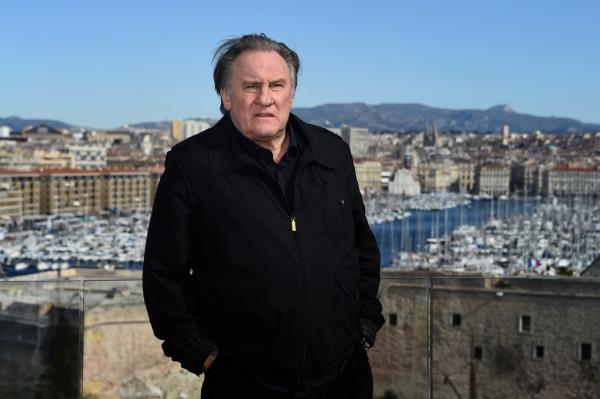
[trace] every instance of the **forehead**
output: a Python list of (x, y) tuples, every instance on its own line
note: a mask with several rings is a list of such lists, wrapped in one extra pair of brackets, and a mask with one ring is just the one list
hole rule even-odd
[(274, 51), (246, 51), (238, 56), (233, 63), (232, 68), (232, 77), (235, 79), (267, 79), (271, 80), (278, 79), (288, 79), (290, 71), (286, 62), (279, 54)]

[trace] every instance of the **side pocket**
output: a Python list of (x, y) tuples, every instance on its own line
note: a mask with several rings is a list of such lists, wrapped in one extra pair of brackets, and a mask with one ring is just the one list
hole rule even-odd
[(360, 271), (357, 267), (356, 269), (351, 269), (339, 270), (334, 272), (336, 282), (340, 290), (344, 293), (349, 303), (357, 304), (359, 300), (360, 280)]
[(335, 324), (337, 353), (341, 353), (357, 343), (359, 340), (359, 300), (360, 274), (358, 269), (337, 270), (334, 274), (336, 282), (335, 292)]

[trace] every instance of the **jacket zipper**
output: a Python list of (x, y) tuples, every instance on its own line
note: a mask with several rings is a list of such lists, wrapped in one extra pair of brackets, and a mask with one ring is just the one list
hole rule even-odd
[(303, 337), (302, 360), (302, 366), (305, 367), (307, 362), (308, 333), (308, 295), (307, 278), (306, 269), (300, 248), (298, 237), (296, 215), (292, 212), (290, 218), (291, 224), (291, 228), (296, 246), (297, 250), (299, 263), (302, 268), (302, 281), (304, 297), (304, 309), (303, 316), (304, 322)]
[(291, 228), (292, 232), (296, 232), (296, 220), (294, 215), (292, 213), (291, 219), (290, 217), (291, 223)]
[(298, 163), (301, 159), (296, 159), (296, 163), (291, 177), (292, 203), (288, 200), (286, 193), (285, 193), (280, 190), (277, 183), (273, 177), (268, 174), (263, 172), (270, 180), (273, 184), (274, 188), (282, 199), (284, 204), (288, 211), (290, 222), (291, 232), (293, 236), (296, 247), (299, 265), (302, 269), (303, 301), (304, 306), (303, 317), (303, 337), (302, 360), (301, 364), (303, 374), (305, 371), (305, 367), (307, 362), (308, 340), (308, 292), (307, 281), (308, 281), (306, 269), (302, 255), (298, 236), (296, 216), (294, 212), (294, 190), (296, 177), (298, 173)]

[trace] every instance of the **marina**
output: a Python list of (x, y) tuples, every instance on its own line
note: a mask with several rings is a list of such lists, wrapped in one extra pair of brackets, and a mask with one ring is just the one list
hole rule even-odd
[[(552, 198), (482, 197), (454, 194), (428, 195), (406, 198), (389, 195), (366, 199), (367, 215), (381, 251), (381, 267), (389, 269), (446, 271), (501, 275), (534, 273), (544, 275), (554, 275), (558, 273), (577, 275), (600, 254), (600, 219), (597, 201), (591, 197), (572, 198), (567, 201)], [(126, 213), (99, 215), (67, 215), (35, 218), (25, 221), (21, 228), (0, 229), (0, 274), (8, 277), (52, 270), (59, 272), (72, 267), (142, 270), (146, 232), (150, 216), (149, 212)]]
[(142, 270), (143, 256), (147, 226), (151, 215), (145, 211), (126, 214), (103, 216), (77, 215), (65, 215), (58, 217), (38, 218), (29, 222), (29, 227), (23, 230), (12, 231), (0, 230), (0, 264), (4, 273), (7, 277), (51, 270), (61, 271), (73, 267), (86, 267), (106, 269), (125, 269)]
[(411, 211), (410, 217), (373, 225), (373, 230), (382, 252), (381, 267), (405, 270), (421, 269), (434, 271), (479, 273), (485, 275), (510, 275), (533, 274), (553, 276), (557, 274), (578, 275), (600, 255), (600, 219), (596, 199), (579, 197), (561, 201), (556, 198), (531, 198), (477, 199), (465, 204), (443, 209)]

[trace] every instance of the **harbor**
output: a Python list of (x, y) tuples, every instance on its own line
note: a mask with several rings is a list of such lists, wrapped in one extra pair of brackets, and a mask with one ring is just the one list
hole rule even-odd
[(600, 219), (597, 201), (591, 197), (576, 197), (565, 199), (536, 197), (532, 198), (479, 198), (441, 209), (410, 209), (408, 217), (391, 220), (373, 225), (373, 231), (381, 249), (381, 264), (382, 268), (405, 270), (423, 270), (503, 276), (532, 274), (553, 276), (557, 274), (578, 275), (600, 255)]
[(23, 229), (7, 230), (0, 230), (0, 265), (2, 265), (2, 273), (8, 277), (54, 270), (58, 273), (69, 268), (78, 267), (96, 268), (108, 270), (119, 269), (142, 270), (143, 256), (147, 227), (150, 215), (148, 212), (130, 212), (103, 216), (83, 215), (66, 215), (51, 217), (37, 217), (26, 222)]
[[(391, 270), (423, 270), (490, 275), (508, 275), (525, 274), (554, 275), (558, 273), (577, 275), (600, 254), (600, 220), (597, 201), (592, 197), (581, 197), (562, 200), (555, 198), (484, 197), (455, 194), (428, 195), (408, 198), (387, 195), (365, 199), (368, 218), (381, 251), (381, 267)], [(117, 214), (91, 215), (71, 214), (49, 217), (42, 216), (23, 221), (21, 228), (0, 229), (0, 275), (7, 277), (50, 271), (58, 272), (75, 267), (81, 268), (142, 270), (143, 256), (149, 212), (122, 212)]]

